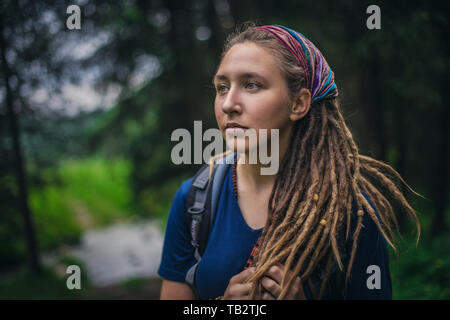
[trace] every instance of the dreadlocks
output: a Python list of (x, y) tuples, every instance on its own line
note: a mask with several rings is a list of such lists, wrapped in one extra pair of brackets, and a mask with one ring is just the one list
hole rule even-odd
[[(256, 270), (248, 280), (254, 283), (250, 298), (260, 297), (262, 289), (261, 280), (272, 265), (279, 263), (284, 264), (285, 270), (278, 299), (284, 298), (296, 276), (311, 286), (311, 276), (321, 262), (325, 262), (325, 273), (319, 291), (314, 298), (321, 298), (328, 282), (333, 264), (337, 264), (338, 268), (343, 272), (345, 267), (345, 288), (348, 281), (358, 244), (358, 239), (362, 229), (362, 219), (366, 213), (395, 252), (395, 231), (399, 231), (395, 213), (393, 208), (400, 209), (415, 221), (417, 228), (417, 242), (420, 236), (420, 224), (414, 210), (405, 198), (398, 184), (402, 183), (413, 192), (396, 171), (388, 165), (367, 156), (360, 155), (358, 149), (339, 109), (337, 98), (333, 97), (313, 102), (307, 115), (296, 123), (286, 152), (280, 166), (269, 200), (269, 217), (261, 235), (260, 245), (253, 259)], [(250, 26), (245, 30), (231, 35), (227, 40), (222, 57), (234, 44), (251, 41), (271, 51), (279, 63), (292, 96), (305, 86), (304, 71), (293, 59), (291, 53), (270, 34)], [(343, 262), (341, 249), (343, 241), (353, 241), (347, 264)], [(352, 208), (356, 209), (356, 226), (352, 235), (350, 225)], [(380, 219), (362, 193), (366, 194), (379, 214)], [(316, 288), (311, 288), (314, 294)]]

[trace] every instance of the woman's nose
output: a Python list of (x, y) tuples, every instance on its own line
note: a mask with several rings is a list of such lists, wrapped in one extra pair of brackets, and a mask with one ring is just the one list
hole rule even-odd
[(240, 113), (242, 109), (239, 93), (236, 87), (232, 87), (228, 92), (225, 97), (222, 107), (223, 112), (228, 114), (233, 112)]

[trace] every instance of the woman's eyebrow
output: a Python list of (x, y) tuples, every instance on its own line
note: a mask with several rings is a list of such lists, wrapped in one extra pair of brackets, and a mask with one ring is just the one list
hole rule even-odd
[[(247, 72), (239, 75), (239, 78), (245, 79), (250, 78), (260, 78), (265, 79), (263, 76), (255, 72)], [(212, 81), (213, 85), (215, 80), (226, 80), (228, 79), (227, 76), (226, 76), (222, 74), (217, 74), (213, 77)]]

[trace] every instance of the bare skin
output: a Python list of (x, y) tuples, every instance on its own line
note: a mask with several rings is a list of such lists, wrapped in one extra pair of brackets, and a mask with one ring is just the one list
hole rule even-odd
[(195, 295), (193, 291), (190, 286), (185, 283), (172, 281), (164, 279), (163, 278), (160, 296), (160, 300), (191, 300), (195, 299)]

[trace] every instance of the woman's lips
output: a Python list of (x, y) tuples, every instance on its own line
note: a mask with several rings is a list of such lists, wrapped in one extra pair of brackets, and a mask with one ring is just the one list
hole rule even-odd
[(244, 134), (247, 129), (248, 128), (238, 127), (229, 127), (227, 128), (226, 129), (226, 134), (229, 135), (237, 135)]

